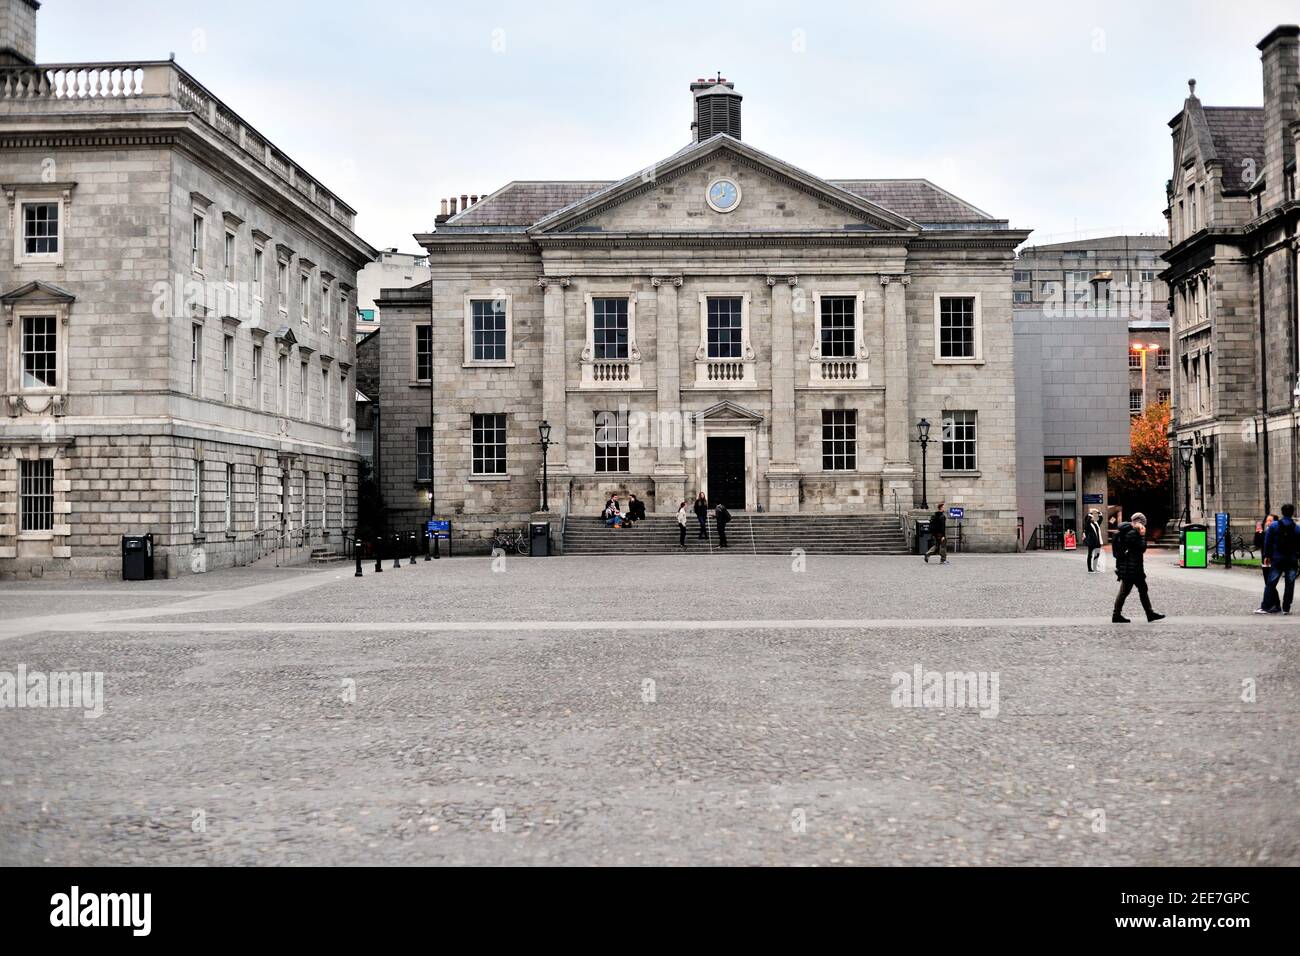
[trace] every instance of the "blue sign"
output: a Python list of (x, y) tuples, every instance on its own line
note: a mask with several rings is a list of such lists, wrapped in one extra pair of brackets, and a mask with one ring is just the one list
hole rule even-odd
[(1221, 557), (1225, 556), (1228, 543), (1230, 515), (1226, 513), (1215, 513), (1216, 542), (1215, 553)]
[(1102, 494), (1085, 494), (1083, 498), (1084, 504), (1089, 505), (1087, 504), (1099, 505), (1103, 503), (1104, 497)]
[(451, 524), (450, 520), (428, 520), (426, 524), (426, 532), (432, 537), (436, 537), (440, 539), (450, 539)]
[(949, 517), (954, 520), (960, 520), (964, 518), (964, 507), (949, 507)]

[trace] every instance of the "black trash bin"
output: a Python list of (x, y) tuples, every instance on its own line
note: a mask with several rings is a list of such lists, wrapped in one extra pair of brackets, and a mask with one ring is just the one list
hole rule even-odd
[(154, 576), (153, 534), (122, 536), (122, 580), (152, 580)]
[(915, 553), (919, 555), (923, 555), (929, 550), (931, 543), (931, 537), (929, 529), (929, 518), (917, 520), (914, 539), (915, 545)]
[(533, 557), (539, 557), (550, 556), (550, 522), (531, 522), (529, 528), (530, 532), (529, 537), (530, 550), (529, 554)]

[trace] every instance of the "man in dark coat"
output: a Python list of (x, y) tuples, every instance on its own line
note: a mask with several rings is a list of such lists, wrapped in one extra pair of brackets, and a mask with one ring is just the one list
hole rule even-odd
[(730, 511), (720, 502), (715, 509), (715, 518), (717, 527), (719, 544), (719, 548), (728, 548), (725, 529), (727, 524), (731, 519)]
[(709, 508), (708, 502), (703, 491), (700, 491), (694, 504), (693, 509), (699, 524), (699, 532), (697, 537), (701, 539), (707, 538), (707, 524)]
[(1144, 568), (1145, 536), (1147, 520), (1144, 514), (1138, 512), (1133, 514), (1130, 521), (1121, 524), (1113, 543), (1116, 576), (1122, 583), (1114, 605), (1112, 623), (1131, 623), (1123, 614), (1123, 606), (1131, 591), (1136, 588), (1148, 621), (1153, 622), (1163, 619), (1165, 615), (1155, 612), (1150, 604)]
[(931, 539), (931, 545), (923, 558), (927, 564), (931, 555), (938, 554), (941, 559), (941, 564), (947, 564), (946, 535), (946, 525), (945, 502), (940, 502), (937, 509), (930, 518), (928, 529)]
[[(1294, 594), (1300, 543), (1300, 533), (1294, 520), (1294, 504), (1284, 504), (1281, 510), (1282, 517), (1265, 530), (1262, 546), (1262, 563), (1265, 569), (1266, 588), (1263, 602), (1256, 613), (1277, 613), (1290, 614)], [(1281, 600), (1279, 605), (1278, 583), (1284, 579), (1285, 583)]]
[(1101, 531), (1098, 512), (1090, 511), (1084, 529), (1084, 539), (1087, 550), (1087, 573), (1094, 573), (1098, 570), (1094, 564), (1102, 546)]

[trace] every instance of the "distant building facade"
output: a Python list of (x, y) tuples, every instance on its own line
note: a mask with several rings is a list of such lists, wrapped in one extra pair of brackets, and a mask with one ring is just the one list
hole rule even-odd
[[(1205, 107), (1195, 94), (1195, 80), (1181, 110), (1169, 123), (1172, 135), (1172, 175), (1166, 186), (1170, 247), (1163, 279), (1169, 284), (1174, 331), (1174, 415), (1172, 429), (1178, 509), (1212, 525), (1215, 512), (1228, 512), (1236, 529), (1247, 532), (1264, 512), (1300, 498), (1299, 442), (1300, 312), (1297, 302), (1300, 209), (1296, 189), (1296, 158), (1300, 141), (1300, 26), (1278, 26), (1261, 41), (1263, 107)], [(1187, 484), (1178, 452), (1184, 446), (1192, 454)]]
[(966, 507), (966, 539), (975, 547), (1009, 550), (1016, 546), (1014, 381), (1012, 371), (1011, 268), (1015, 247), (1028, 235), (924, 180), (824, 180), (756, 149), (740, 136), (740, 97), (725, 79), (692, 83), (694, 141), (675, 154), (620, 181), (514, 181), (438, 223), (435, 232), (417, 237), (430, 254), (430, 283), (382, 293), (382, 470), (385, 501), (395, 521), (417, 522), (433, 506), (467, 535), (483, 539), (494, 527), (520, 523), (539, 507), (543, 462), (538, 426), (550, 426), (547, 495), (554, 515), (595, 516), (610, 493), (636, 493), (652, 511), (670, 513), (700, 491), (734, 510), (868, 512), (921, 505), (923, 464), (915, 426), (922, 417), (933, 423), (925, 480), (929, 499)]
[(172, 61), (35, 66), (36, 8), (29, 0), (0, 0), (0, 176), (10, 223), (0, 240), (0, 304), (5, 320), (0, 341), (0, 576), (118, 575), (122, 534), (153, 533), (157, 574), (173, 575), (247, 562), (285, 530), (302, 531), (312, 541), (337, 540), (354, 521), (357, 458), (352, 445), (355, 273), (375, 252), (353, 233), (354, 212)]
[(399, 253), (395, 247), (381, 251), (373, 262), (368, 263), (357, 275), (357, 303), (355, 337), (359, 341), (380, 327), (382, 319), (381, 310), (377, 304), (382, 290), (386, 288), (406, 288), (427, 282), (430, 276), (427, 254)]

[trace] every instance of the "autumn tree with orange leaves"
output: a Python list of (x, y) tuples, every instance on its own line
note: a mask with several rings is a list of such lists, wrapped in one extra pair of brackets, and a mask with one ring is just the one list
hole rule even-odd
[(1122, 506), (1125, 517), (1139, 510), (1147, 514), (1150, 528), (1162, 528), (1169, 518), (1172, 469), (1171, 452), (1168, 435), (1171, 413), (1168, 402), (1149, 405), (1142, 415), (1134, 417), (1131, 424), (1131, 455), (1113, 458), (1108, 462), (1109, 498)]

